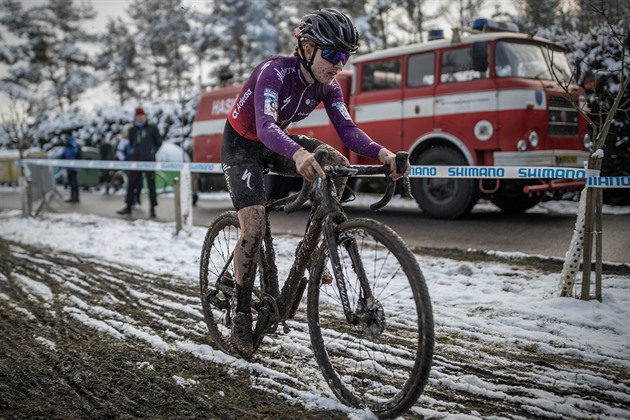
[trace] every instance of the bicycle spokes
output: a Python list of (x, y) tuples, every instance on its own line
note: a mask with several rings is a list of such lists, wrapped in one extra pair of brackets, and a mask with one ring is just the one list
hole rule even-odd
[(421, 392), (428, 378), (433, 349), (433, 327), (430, 301), (422, 275), (413, 255), (395, 233), (380, 223), (367, 219), (357, 219), (342, 223), (337, 228), (335, 249), (330, 250), (331, 260), (338, 259), (338, 267), (333, 271), (335, 279), (331, 285), (322, 285), (319, 278), (325, 265), (331, 268), (335, 264), (327, 263), (326, 254), (321, 254), (319, 265), (312, 278), (308, 298), (309, 323), (315, 355), (330, 386), (340, 400), (352, 406), (366, 406), (379, 415), (394, 416), (408, 408)]

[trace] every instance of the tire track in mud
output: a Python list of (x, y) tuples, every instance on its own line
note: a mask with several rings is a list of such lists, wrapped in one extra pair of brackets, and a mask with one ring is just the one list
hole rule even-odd
[[(6, 368), (0, 368), (0, 406), (12, 407), (19, 416), (47, 413), (54, 417), (70, 417), (88, 413), (107, 413), (143, 417), (182, 417), (240, 417), (319, 418), (360, 417), (363, 413), (341, 406), (327, 387), (312, 354), (304, 312), (300, 310), (295, 320), (289, 322), (291, 332), (266, 337), (258, 353), (248, 362), (214, 350), (209, 346), (195, 279), (182, 279), (171, 273), (158, 274), (105, 261), (5, 241), (0, 237), (0, 318), (4, 332)], [(569, 349), (557, 353), (499, 343), (437, 324), (434, 366), (424, 394), (406, 418), (439, 418), (454, 414), (506, 418), (592, 418), (602, 414), (622, 418), (630, 418), (630, 378), (625, 361), (608, 360), (604, 363), (583, 360)], [(45, 389), (53, 389), (47, 400)], [(30, 404), (19, 403), (26, 397)]]
[(304, 407), (253, 386), (245, 363), (229, 356), (221, 363), (203, 359), (189, 351), (178, 351), (188, 342), (211, 353), (205, 337), (205, 330), (195, 286), (169, 275), (157, 275), (110, 263), (4, 241), (0, 237), (0, 329), (4, 332), (0, 345), (0, 418), (29, 418), (35, 416), (54, 418), (91, 417), (186, 418), (335, 418), (341, 414), (314, 409), (305, 412)]

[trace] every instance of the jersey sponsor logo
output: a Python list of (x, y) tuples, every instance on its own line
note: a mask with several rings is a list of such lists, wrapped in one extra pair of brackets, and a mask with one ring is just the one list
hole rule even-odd
[(251, 181), (251, 172), (247, 169), (246, 169), (242, 176), (241, 180), (245, 181), (247, 188), (249, 188), (251, 191), (250, 179)]
[(267, 62), (261, 67), (260, 71), (259, 76), (258, 74), (257, 81), (261, 77), (265, 69), (271, 65), (271, 62)]
[(251, 88), (250, 87), (243, 95), (236, 105), (236, 106), (231, 116), (235, 119), (237, 119), (240, 113), (240, 111), (246, 102), (252, 94)]
[(278, 119), (278, 96), (276, 92), (270, 91), (271, 95), (267, 95), (267, 90), (266, 88), (264, 99), (264, 114), (269, 116), (276, 120)]
[(233, 189), (231, 185), (231, 177), (229, 176), (229, 172), (230, 166), (224, 163), (223, 165), (222, 163), (222, 170), (224, 174), (228, 190), (228, 191), (232, 191)]
[(351, 119), (350, 115), (345, 105), (345, 103), (341, 102), (335, 102), (334, 104), (333, 102), (333, 107), (337, 109), (340, 113), (346, 120), (350, 121)]
[(286, 134), (282, 129), (281, 127), (276, 124), (271, 124), (270, 123), (269, 128), (274, 131), (279, 135), (285, 137), (286, 135)]
[(289, 104), (291, 100), (291, 96), (289, 96), (289, 97), (283, 100), (282, 105), (280, 109), (282, 110), (283, 109), (288, 105), (289, 105)]
[(285, 78), (287, 74), (291, 74), (295, 73), (296, 68), (292, 67), (288, 67), (290, 68), (282, 68), (280, 69), (276, 68), (275, 71), (280, 82), (283, 83), (284, 79)]
[(273, 89), (269, 88), (265, 88), (264, 90), (264, 94), (265, 98), (268, 97), (278, 100), (278, 92)]

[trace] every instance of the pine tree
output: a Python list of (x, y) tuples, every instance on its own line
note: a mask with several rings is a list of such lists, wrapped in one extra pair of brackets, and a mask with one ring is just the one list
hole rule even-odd
[(146, 70), (144, 77), (148, 77), (150, 85), (149, 95), (156, 97), (182, 97), (184, 88), (190, 84), (190, 71), (191, 63), (186, 52), (186, 40), (185, 35), (190, 29), (184, 8), (181, 0), (133, 0), (128, 9), (128, 13), (136, 27), (139, 41), (138, 55), (143, 66)]
[(436, 15), (427, 14), (424, 9), (427, 2), (426, 0), (403, 0), (401, 6), (405, 12), (407, 19), (397, 23), (397, 27), (402, 31), (408, 35), (411, 42), (423, 42), (424, 40), (423, 34), (428, 24), (437, 19)]
[(440, 9), (439, 14), (442, 15), (451, 26), (457, 28), (471, 28), (474, 19), (479, 16), (482, 9), (486, 4), (486, 0), (456, 0), (458, 1), (445, 3)]
[(562, 14), (560, 9), (562, 4), (562, 0), (525, 0), (520, 4), (516, 6), (521, 16), (518, 23), (521, 30), (530, 33), (534, 33), (538, 27), (550, 27), (558, 23), (558, 17)]
[(252, 2), (245, 0), (226, 0), (215, 4), (213, 13), (218, 17), (218, 24), (224, 28), (223, 39), (224, 58), (229, 64), (236, 77), (236, 81), (242, 81), (256, 64), (270, 55), (278, 54), (278, 42), (277, 31), (273, 24), (273, 17), (267, 0)]
[(77, 4), (72, 0), (49, 0), (46, 4), (23, 10), (21, 2), (14, 0), (5, 0), (0, 6), (2, 16), (0, 23), (16, 38), (16, 42), (6, 46), (8, 53), (2, 55), (2, 60), (9, 65), (9, 77), (4, 81), (42, 96), (55, 98), (57, 107), (61, 110), (77, 101), (82, 93), (96, 85), (96, 80), (91, 71), (91, 63), (89, 55), (81, 48), (81, 44), (90, 44), (92, 39), (81, 26), (85, 21), (95, 18), (95, 12), (89, 4)]
[(141, 95), (137, 86), (141, 84), (142, 78), (140, 74), (139, 63), (136, 54), (137, 50), (134, 36), (130, 31), (128, 25), (119, 18), (115, 20), (110, 19), (107, 24), (105, 33), (100, 36), (100, 43), (102, 47), (102, 51), (95, 60), (95, 68), (104, 71), (105, 77), (118, 97), (121, 106), (130, 98), (137, 98)]
[(222, 81), (231, 79), (234, 76), (226, 69), (221, 70), (223, 65), (219, 62), (222, 56), (221, 40), (223, 31), (216, 18), (213, 14), (191, 9), (187, 13), (189, 21), (190, 27), (189, 31), (185, 34), (186, 41), (191, 50), (196, 62), (197, 72), (197, 83), (199, 92), (202, 92), (210, 86), (215, 86), (220, 85)]

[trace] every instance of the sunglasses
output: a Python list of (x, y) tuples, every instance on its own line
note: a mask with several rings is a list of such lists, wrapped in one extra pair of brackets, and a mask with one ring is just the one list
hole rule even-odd
[(324, 48), (325, 49), (321, 49), (321, 56), (326, 60), (335, 66), (340, 60), (342, 62), (342, 66), (346, 64), (350, 57), (350, 53), (342, 52), (337, 50)]

